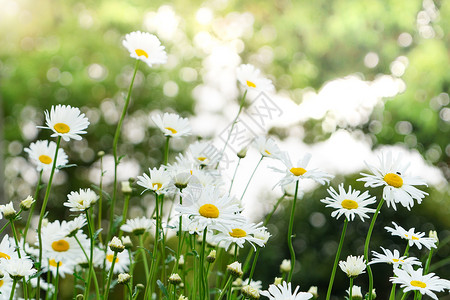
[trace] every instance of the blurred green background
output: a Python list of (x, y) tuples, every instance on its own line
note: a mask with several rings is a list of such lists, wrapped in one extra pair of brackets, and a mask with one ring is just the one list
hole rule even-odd
[[(450, 1), (412, 0), (358, 1), (354, 0), (280, 1), (175, 0), (170, 3), (159, 1), (99, 1), (0, 0), (0, 114), (1, 142), (0, 202), (23, 199), (33, 191), (37, 176), (27, 161), (23, 149), (35, 140), (48, 138), (48, 132), (36, 130), (35, 126), (43, 124), (43, 111), (58, 103), (81, 107), (91, 122), (89, 132), (82, 141), (63, 145), (72, 163), (79, 167), (64, 170), (53, 192), (53, 198), (49, 205), (51, 220), (69, 212), (60, 206), (70, 191), (89, 186), (95, 176), (91, 169), (98, 164), (97, 151), (111, 152), (112, 138), (132, 72), (134, 63), (121, 44), (124, 34), (135, 30), (148, 31), (157, 35), (169, 54), (168, 65), (151, 69), (141, 63), (119, 152), (131, 157), (141, 170), (161, 164), (163, 139), (150, 124), (148, 113), (157, 110), (170, 110), (189, 117), (202, 111), (196, 107), (196, 91), (208, 84), (213, 70), (218, 77), (228, 64), (235, 64), (236, 58), (213, 53), (217, 46), (225, 46), (245, 63), (253, 63), (272, 79), (278, 92), (298, 103), (303, 102), (305, 93), (320, 90), (327, 81), (353, 74), (368, 82), (375, 81), (382, 75), (398, 80), (400, 88), (392, 97), (384, 97), (371, 113), (368, 119), (355, 125), (336, 123), (331, 129), (323, 124), (324, 118), (311, 118), (295, 125), (304, 129), (303, 142), (312, 144), (327, 140), (336, 131), (342, 129), (369, 139), (375, 149), (381, 145), (395, 145), (418, 150), (427, 163), (439, 169), (445, 183), (425, 189), (430, 194), (421, 206), (416, 205), (410, 213), (401, 208), (396, 211), (385, 208), (378, 221), (371, 248), (378, 251), (379, 247), (405, 249), (381, 229), (395, 220), (405, 228), (415, 227), (419, 231), (437, 230), (442, 241), (450, 236), (449, 171), (450, 154), (449, 55)], [(318, 200), (327, 196), (323, 188), (306, 194), (298, 206), (295, 245), (300, 268), (294, 275), (294, 282), (306, 290), (312, 285), (318, 285), (320, 294), (325, 294), (342, 222), (330, 219), (329, 212)], [(265, 289), (278, 273), (281, 260), (290, 256), (284, 241), (287, 226), (283, 211), (289, 209), (287, 202), (274, 217), (269, 229), (274, 235), (261, 255), (255, 278), (263, 281)], [(350, 224), (342, 256), (358, 253), (362, 254), (363, 240), (369, 224), (356, 221)], [(387, 298), (389, 266), (376, 265), (373, 269), (377, 280), (375, 284), (380, 299)], [(343, 295), (348, 283), (344, 275), (338, 273), (335, 283), (336, 295)], [(343, 177), (338, 175), (332, 184), (343, 182), (362, 189), (355, 181), (359, 174)], [(435, 261), (450, 257), (450, 247), (447, 243), (437, 252)], [(282, 128), (272, 128), (270, 132), (283, 140), (291, 134)], [(448, 265), (435, 270), (442, 278), (450, 278)], [(226, 87), (217, 87), (218, 94), (224, 90), (224, 98), (233, 98), (236, 94), (228, 93)], [(355, 283), (367, 291), (366, 280), (360, 277)], [(146, 201), (136, 199), (136, 211)], [(180, 142), (174, 149), (180, 151), (187, 145)], [(313, 221), (325, 217), (327, 222)], [(420, 257), (425, 252), (412, 252)], [(271, 203), (276, 199), (264, 199)]]

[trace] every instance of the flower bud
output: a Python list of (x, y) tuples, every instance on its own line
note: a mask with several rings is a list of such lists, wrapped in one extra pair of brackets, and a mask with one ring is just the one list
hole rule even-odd
[(180, 268), (184, 266), (185, 261), (184, 260), (184, 256), (182, 255), (180, 255), (179, 259), (178, 264)]
[(237, 279), (233, 281), (232, 284), (234, 287), (241, 287), (243, 284), (243, 280), (240, 278), (235, 278)]
[(84, 298), (83, 294), (78, 294), (75, 299), (78, 300), (83, 300)]
[(281, 277), (275, 277), (274, 282), (273, 284), (276, 285), (282, 284), (283, 278)]
[(136, 284), (136, 288), (140, 291), (142, 291), (146, 288), (145, 287), (143, 284), (139, 283), (140, 284)]
[(133, 246), (131, 240), (129, 236), (123, 236), (122, 238), (122, 242), (125, 247), (125, 249), (129, 249)]
[(22, 200), (20, 204), (20, 208), (24, 211), (25, 211), (29, 210), (35, 201), (32, 196), (28, 196), (25, 200)]
[(112, 240), (110, 241), (108, 245), (112, 251), (121, 253), (125, 248), (125, 247), (122, 243), (120, 239), (114, 236)]
[(100, 151), (97, 153), (98, 157), (102, 158), (100, 157), (102, 157), (106, 154), (105, 153), (104, 151)]
[(437, 244), (439, 241), (437, 233), (437, 231), (430, 230), (429, 232), (429, 236), (430, 238), (434, 238), (436, 241)]
[(248, 150), (248, 147), (245, 147), (241, 149), (237, 154), (237, 156), (241, 159), (245, 158)]
[(317, 286), (311, 286), (307, 292), (312, 294), (314, 298), (318, 298), (318, 290)]
[(291, 261), (287, 259), (284, 259), (281, 264), (280, 267), (280, 271), (282, 272), (289, 273), (291, 270)]
[(243, 275), (242, 268), (242, 264), (237, 261), (236, 261), (231, 264), (227, 265), (227, 269), (231, 274), (232, 276), (237, 277), (241, 277)]
[(209, 263), (213, 263), (215, 261), (216, 257), (216, 250), (211, 250), (211, 251), (206, 258), (206, 259)]
[(251, 299), (252, 300), (256, 300), (260, 298), (260, 294), (259, 294), (258, 290), (249, 285), (245, 285), (247, 286), (242, 287), (241, 291), (244, 296)]
[(186, 297), (182, 295), (179, 295), (181, 296), (177, 299), (180, 300), (188, 300), (188, 297)]
[(127, 273), (120, 273), (118, 276), (118, 283), (121, 284), (126, 284), (130, 281), (131, 277), (131, 275)]
[(126, 194), (130, 194), (132, 193), (132, 189), (129, 181), (122, 181), (121, 184), (122, 189), (122, 193)]
[(181, 277), (176, 273), (172, 273), (174, 274), (170, 275), (169, 279), (168, 279), (171, 284), (175, 285), (179, 285), (182, 281)]
[(16, 216), (16, 212), (13, 206), (13, 203), (11, 202), (5, 205), (1, 205), (0, 207), (0, 211), (6, 219), (12, 219)]

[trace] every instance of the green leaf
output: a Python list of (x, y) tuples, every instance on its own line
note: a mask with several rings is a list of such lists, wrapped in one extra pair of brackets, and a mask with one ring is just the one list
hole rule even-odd
[(157, 283), (158, 287), (159, 287), (165, 296), (168, 297), (168, 293), (166, 288), (160, 280), (158, 278)]

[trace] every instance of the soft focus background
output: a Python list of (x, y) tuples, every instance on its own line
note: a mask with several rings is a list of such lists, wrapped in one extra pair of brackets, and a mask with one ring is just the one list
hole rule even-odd
[[(62, 205), (69, 191), (99, 183), (98, 151), (105, 150), (106, 184), (112, 181), (112, 139), (135, 63), (121, 44), (124, 34), (135, 30), (148, 31), (158, 36), (170, 55), (167, 65), (151, 69), (142, 63), (138, 73), (128, 115), (124, 125), (119, 153), (126, 154), (119, 174), (124, 181), (162, 163), (163, 139), (150, 119), (150, 115), (164, 111), (176, 112), (190, 118), (196, 135), (205, 139), (212, 139), (219, 149), (223, 143), (218, 137), (232, 120), (238, 109), (239, 90), (236, 84), (235, 69), (241, 63), (253, 63), (272, 79), (277, 91), (270, 99), (280, 111), (258, 133), (269, 131), (296, 160), (308, 151), (314, 155), (311, 164), (337, 176), (331, 183), (335, 188), (341, 182), (362, 189), (362, 185), (354, 181), (365, 168), (364, 161), (375, 164), (378, 151), (389, 149), (402, 154), (403, 160), (411, 162), (410, 173), (426, 179), (429, 196), (409, 212), (401, 206), (397, 211), (384, 207), (376, 225), (370, 249), (380, 251), (379, 246), (403, 251), (405, 245), (382, 229), (394, 220), (405, 228), (415, 227), (419, 231), (437, 230), (442, 243), (450, 237), (449, 170), (450, 153), (449, 56), (450, 1), (414, 0), (359, 1), (355, 0), (280, 1), (174, 0), (170, 5), (160, 1), (100, 1), (0, 0), (0, 203), (22, 200), (34, 191), (38, 175), (22, 150), (34, 140), (49, 138), (49, 132), (36, 129), (36, 125), (43, 125), (45, 110), (56, 104), (64, 104), (80, 107), (92, 123), (82, 141), (62, 144), (71, 162), (79, 166), (58, 172), (48, 207), (50, 221), (70, 214)], [(343, 221), (334, 219), (319, 201), (327, 195), (326, 188), (304, 182), (304, 198), (299, 202), (295, 227), (295, 245), (298, 261), (293, 280), (305, 290), (311, 285), (318, 285), (320, 294), (324, 296)], [(288, 200), (273, 217), (269, 230), (273, 236), (260, 258), (255, 278), (263, 281), (264, 289), (279, 273), (279, 263), (290, 255), (285, 241), (287, 229), (286, 212), (290, 206)], [(279, 179), (268, 167), (277, 164), (264, 160), (245, 197), (246, 205), (245, 215), (258, 222), (281, 195), (279, 188), (271, 189)], [(357, 220), (350, 224), (342, 255), (362, 255), (368, 224)], [(234, 193), (239, 196), (259, 158), (251, 149), (240, 167)], [(386, 299), (389, 287), (390, 266), (376, 265), (374, 269), (379, 299)], [(152, 200), (148, 194), (138, 197), (142, 189), (137, 189), (130, 212), (132, 217), (144, 215)], [(339, 270), (335, 285), (336, 294), (342, 296), (349, 280)], [(173, 140), (172, 154), (183, 151), (197, 136), (185, 140)], [(236, 162), (232, 150), (227, 149), (232, 161), (223, 167), (225, 175), (231, 178)], [(441, 264), (433, 267), (438, 276), (450, 278), (449, 267)], [(434, 262), (450, 256), (450, 247), (447, 243), (437, 253)], [(367, 278), (363, 276), (354, 282), (367, 292)], [(381, 188), (369, 192), (381, 198)], [(420, 256), (426, 253), (412, 249), (410, 254)]]

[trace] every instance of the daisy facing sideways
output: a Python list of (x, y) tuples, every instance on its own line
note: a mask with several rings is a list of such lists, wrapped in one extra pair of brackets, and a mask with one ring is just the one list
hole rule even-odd
[(78, 140), (82, 139), (80, 135), (87, 133), (85, 130), (90, 124), (84, 113), (80, 112), (79, 108), (63, 105), (58, 105), (56, 106), (52, 106), (50, 112), (46, 111), (45, 114), (46, 123), (47, 127), (41, 126), (36, 126), (39, 128), (49, 129), (54, 132), (51, 137), (61, 136), (65, 141), (69, 141), (71, 139)]
[(236, 223), (226, 227), (222, 225), (213, 226), (212, 229), (216, 229), (217, 232), (212, 238), (213, 243), (218, 245), (226, 250), (228, 250), (231, 245), (234, 244), (242, 248), (246, 241), (250, 243), (256, 251), (256, 248), (254, 244), (256, 244), (260, 247), (265, 247), (265, 241), (257, 236), (261, 231), (266, 229), (262, 226), (262, 222), (257, 224), (253, 223)]
[(236, 70), (236, 76), (239, 83), (246, 89), (254, 89), (259, 91), (270, 92), (274, 92), (274, 87), (271, 80), (264, 78), (261, 74), (260, 70), (256, 68), (250, 64), (241, 64)]
[(364, 221), (364, 218), (369, 218), (369, 213), (374, 213), (375, 209), (365, 207), (376, 202), (375, 197), (370, 197), (367, 190), (362, 194), (360, 194), (360, 191), (354, 190), (353, 191), (350, 185), (348, 191), (345, 191), (343, 183), (338, 186), (339, 193), (335, 191), (331, 186), (328, 191), (331, 196), (321, 200), (321, 202), (327, 204), (326, 207), (330, 207), (336, 210), (332, 212), (331, 216), (338, 218), (344, 214), (348, 221), (353, 221), (356, 215), (360, 217), (361, 221)]
[(374, 251), (372, 251), (373, 256), (376, 257), (368, 264), (381, 263), (385, 263), (392, 264), (394, 268), (396, 268), (402, 265), (416, 265), (421, 266), (421, 262), (416, 258), (414, 257), (400, 256), (400, 254), (398, 250), (394, 250), (392, 253), (389, 249), (384, 249), (383, 247), (379, 247), (383, 250), (384, 254), (381, 254)]
[(160, 41), (155, 35), (145, 32), (136, 31), (130, 33), (125, 36), (125, 40), (122, 41), (123, 45), (129, 52), (131, 57), (140, 60), (144, 62), (150, 67), (155, 64), (165, 64), (167, 61), (167, 54), (165, 51), (165, 47), (161, 45)]
[(364, 187), (375, 187), (384, 186), (383, 193), (383, 197), (389, 208), (390, 204), (396, 211), (396, 203), (400, 203), (409, 210), (414, 206), (414, 199), (420, 204), (422, 200), (428, 193), (422, 191), (416, 188), (417, 185), (427, 185), (424, 181), (417, 177), (410, 176), (406, 172), (410, 164), (403, 164), (401, 155), (400, 154), (394, 159), (390, 151), (386, 153), (382, 153), (379, 157), (379, 165), (378, 167), (366, 164), (373, 175), (369, 174), (361, 173), (364, 177), (357, 180), (365, 182)]
[(95, 192), (88, 188), (86, 189), (80, 189), (79, 192), (72, 191), (68, 196), (67, 194), (67, 200), (68, 201), (64, 202), (64, 206), (69, 207), (71, 212), (72, 211), (79, 211), (77, 212), (85, 211), (91, 207), (91, 205), (95, 204), (97, 201), (99, 197)]
[[(56, 143), (52, 141), (39, 140), (34, 143), (31, 143), (29, 147), (24, 149), (25, 152), (28, 153), (30, 161), (36, 166), (37, 171), (48, 170), (52, 168), (54, 158), (56, 149)], [(68, 162), (68, 157), (64, 150), (60, 148), (57, 155), (56, 166), (65, 166)]]
[(186, 136), (191, 134), (191, 127), (188, 118), (183, 118), (176, 114), (172, 113), (164, 113), (164, 115), (162, 116), (158, 114), (152, 117), (152, 119), (158, 128), (163, 132), (166, 137), (179, 137)]
[(398, 236), (409, 241), (409, 246), (413, 246), (413, 245), (417, 246), (418, 250), (422, 248), (422, 244), (424, 246), (429, 250), (432, 248), (436, 248), (436, 242), (437, 242), (435, 238), (424, 237), (426, 233), (420, 232), (414, 232), (415, 228), (412, 228), (407, 231), (402, 227), (398, 225), (394, 222), (392, 222), (395, 228), (387, 227), (384, 228), (394, 236)]
[(286, 284), (285, 280), (282, 284), (274, 285), (270, 285), (267, 291), (261, 291), (260, 294), (267, 297), (271, 300), (283, 300), (287, 299), (292, 300), (305, 300), (310, 299), (314, 296), (310, 293), (306, 292), (299, 292), (298, 294), (299, 286), (295, 288), (294, 292), (291, 292), (291, 284), (290, 282)]

